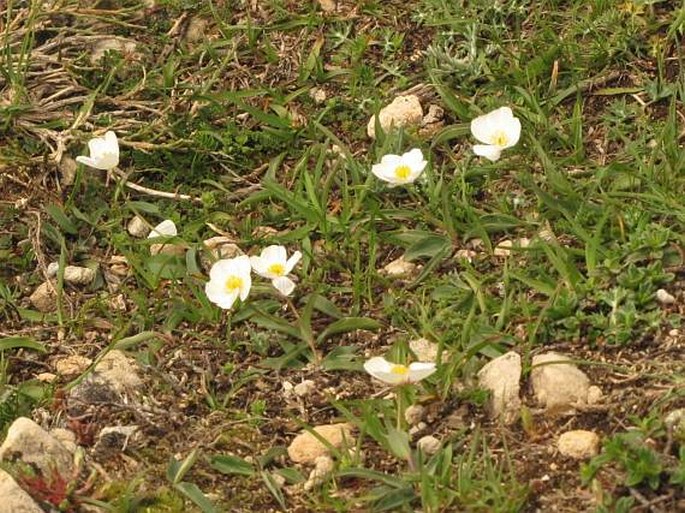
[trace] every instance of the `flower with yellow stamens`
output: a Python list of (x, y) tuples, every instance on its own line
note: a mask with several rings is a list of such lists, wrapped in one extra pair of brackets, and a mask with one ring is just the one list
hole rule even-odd
[(215, 263), (210, 270), (210, 280), (205, 286), (205, 292), (210, 301), (216, 304), (221, 308), (226, 309), (230, 309), (238, 297), (244, 302), (247, 297), (251, 287), (251, 269), (250, 260), (248, 256), (243, 255), (235, 258), (220, 260)]
[(470, 126), (472, 134), (474, 137), (484, 144), (477, 144), (473, 146), (473, 150), (476, 155), (482, 156), (494, 162), (499, 159), (503, 150), (511, 147), (518, 143), (521, 132), (521, 124), (519, 119), (514, 116), (510, 107), (502, 107), (491, 112), (473, 119)]
[(254, 256), (250, 258), (251, 265), (256, 273), (265, 278), (272, 280), (272, 284), (282, 295), (287, 296), (291, 294), (295, 287), (295, 283), (287, 276), (302, 257), (301, 252), (295, 251), (288, 259), (286, 247), (278, 245), (272, 245), (263, 249), (260, 256)]
[(364, 363), (364, 369), (375, 378), (389, 385), (394, 386), (411, 383), (415, 383), (433, 374), (436, 370), (436, 364), (431, 362), (413, 362), (408, 366), (391, 362), (382, 357), (373, 357)]
[(394, 155), (390, 154), (383, 156), (380, 163), (373, 165), (372, 169), (372, 173), (380, 179), (389, 183), (391, 187), (412, 183), (421, 175), (427, 164), (420, 149), (416, 148), (402, 155)]

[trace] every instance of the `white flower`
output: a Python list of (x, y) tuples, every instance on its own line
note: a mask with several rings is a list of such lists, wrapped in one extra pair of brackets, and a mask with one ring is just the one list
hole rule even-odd
[(407, 366), (390, 362), (382, 357), (373, 357), (364, 363), (364, 368), (370, 375), (383, 382), (390, 385), (398, 385), (410, 383), (415, 383), (433, 374), (436, 370), (436, 364), (432, 362), (414, 362)]
[(372, 173), (380, 179), (389, 183), (391, 187), (412, 183), (420, 176), (427, 164), (420, 149), (416, 148), (402, 155), (396, 155), (390, 154), (383, 156), (380, 163), (373, 165), (372, 169)]
[(301, 252), (295, 251), (290, 258), (287, 258), (286, 247), (278, 245), (272, 245), (263, 249), (260, 256), (256, 256), (250, 257), (250, 261), (253, 268), (256, 273), (264, 278), (271, 279), (273, 285), (279, 292), (285, 296), (291, 295), (295, 287), (295, 283), (287, 276), (302, 257)]
[(104, 170), (110, 170), (116, 167), (119, 162), (119, 147), (116, 134), (112, 131), (107, 131), (103, 137), (98, 137), (91, 139), (88, 143), (90, 153), (90, 157), (82, 156), (77, 156), (76, 161), (94, 168)]
[(474, 137), (484, 144), (478, 144), (473, 146), (473, 150), (476, 155), (482, 156), (492, 161), (496, 161), (500, 158), (502, 150), (512, 147), (518, 142), (521, 132), (521, 124), (519, 119), (513, 116), (512, 110), (508, 107), (502, 107), (487, 114), (478, 117), (472, 120), (470, 125), (471, 131)]
[(210, 301), (216, 304), (223, 309), (230, 309), (238, 297), (244, 302), (247, 297), (251, 287), (251, 269), (250, 260), (248, 256), (243, 255), (235, 258), (220, 260), (215, 263), (210, 270), (210, 280), (205, 286), (205, 292)]
[(152, 238), (163, 237), (173, 237), (177, 235), (177, 229), (175, 223), (171, 220), (164, 220), (153, 228), (148, 236), (148, 239)]

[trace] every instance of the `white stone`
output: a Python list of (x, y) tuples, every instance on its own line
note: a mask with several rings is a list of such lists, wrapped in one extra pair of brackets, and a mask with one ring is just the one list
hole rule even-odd
[[(424, 338), (411, 340), (408, 344), (410, 350), (415, 354), (418, 361), (423, 362), (437, 362), (438, 356), (438, 344), (432, 342)], [(448, 355), (446, 351), (443, 351), (442, 356), (442, 361), (446, 360)]]
[(557, 446), (561, 455), (580, 460), (584, 459), (588, 459), (598, 454), (600, 441), (599, 436), (594, 432), (583, 430), (576, 430), (563, 433), (559, 438)]
[(404, 415), (406, 422), (411, 426), (418, 424), (422, 419), (425, 413), (425, 408), (419, 404), (410, 405), (405, 411)]
[(69, 475), (73, 466), (73, 458), (71, 453), (61, 442), (51, 435), (32, 420), (25, 417), (19, 417), (12, 424), (8, 430), (6, 438), (0, 448), (0, 460), (11, 462), (19, 460), (27, 464), (35, 465), (46, 476), (51, 475), (54, 467), (61, 475)]
[(137, 45), (135, 41), (117, 37), (107, 37), (103, 39), (100, 39), (93, 45), (90, 59), (92, 64), (96, 64), (109, 50), (117, 51), (125, 55), (136, 55)]
[(301, 397), (305, 397), (309, 395), (316, 390), (316, 383), (311, 380), (305, 380), (293, 387), (293, 391), (297, 396)]
[(491, 395), (488, 406), (489, 414), (491, 418), (501, 419), (505, 424), (511, 424), (517, 421), (520, 415), (521, 405), (520, 394), (520, 380), (522, 369), (520, 356), (515, 352), (511, 351), (494, 359), (485, 365), (478, 373), (479, 386), (490, 391)]
[(129, 222), (127, 226), (127, 230), (130, 235), (134, 237), (141, 238), (146, 238), (149, 234), (151, 230), (150, 226), (139, 216), (135, 215)]
[[(383, 131), (387, 133), (393, 128), (408, 127), (417, 127), (421, 124), (423, 117), (423, 111), (418, 97), (414, 95), (397, 96), (391, 104), (382, 109), (378, 115), (378, 119)], [(374, 140), (376, 136), (375, 131), (376, 116), (372, 116), (367, 125), (367, 135)]]
[(327, 13), (331, 13), (336, 11), (336, 0), (318, 0), (318, 2), (323, 12)]
[(565, 411), (572, 410), (574, 404), (586, 404), (588, 399), (590, 384), (589, 378), (566, 357), (553, 352), (534, 356), (532, 362), (531, 381), (534, 394), (538, 402), (549, 411)]
[(104, 356), (96, 366), (94, 372), (100, 375), (109, 382), (114, 389), (120, 393), (124, 393), (139, 389), (142, 385), (142, 381), (138, 374), (137, 365), (120, 350), (111, 350)]
[(676, 298), (664, 289), (658, 289), (656, 292), (656, 298), (659, 303), (666, 305), (673, 304), (676, 302)]
[(438, 452), (441, 446), (441, 442), (435, 437), (431, 435), (427, 435), (418, 440), (417, 444), (417, 448), (427, 455), (432, 455)]
[(43, 513), (43, 509), (39, 507), (37, 503), (23, 490), (5, 470), (0, 469), (0, 513)]
[(94, 270), (89, 268), (77, 266), (66, 266), (64, 270), (64, 281), (68, 283), (79, 285), (87, 285), (93, 282), (96, 274)]
[(458, 259), (462, 259), (468, 261), (470, 264), (476, 256), (478, 254), (474, 251), (469, 249), (459, 249), (455, 254), (455, 258)]
[(414, 275), (417, 269), (416, 264), (405, 260), (403, 256), (402, 256), (383, 266), (382, 273), (388, 276), (393, 277), (408, 277)]
[[(308, 431), (304, 431), (295, 437), (287, 449), (288, 454), (291, 460), (296, 463), (307, 464), (314, 464), (317, 458), (321, 456), (329, 455), (329, 450), (327, 446), (320, 442), (318, 438)], [(312, 429), (331, 445), (336, 448), (340, 448), (345, 444), (349, 446), (354, 445), (353, 433), (354, 429), (353, 425), (348, 423), (337, 423), (317, 426)]]

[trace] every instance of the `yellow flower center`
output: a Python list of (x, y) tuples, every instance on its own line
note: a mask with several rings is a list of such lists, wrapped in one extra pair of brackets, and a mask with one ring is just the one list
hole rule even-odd
[(396, 178), (403, 180), (407, 179), (410, 175), (411, 171), (410, 167), (406, 165), (400, 165), (395, 168), (395, 174)]
[(285, 272), (285, 268), (283, 264), (279, 263), (275, 263), (270, 265), (267, 269), (268, 272), (274, 275), (279, 276), (283, 276)]
[(506, 146), (508, 143), (508, 139), (507, 134), (501, 131), (497, 132), (496, 132), (493, 138), (493, 143), (495, 146), (502, 147)]
[(399, 364), (393, 365), (390, 371), (392, 374), (403, 375), (404, 375), (408, 374), (409, 370), (407, 366)]
[(237, 276), (229, 276), (225, 282), (225, 290), (229, 293), (235, 292), (237, 290), (241, 289), (243, 285), (243, 279)]

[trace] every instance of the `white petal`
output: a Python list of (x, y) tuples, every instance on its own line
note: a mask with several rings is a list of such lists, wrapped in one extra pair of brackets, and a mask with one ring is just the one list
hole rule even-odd
[(272, 282), (273, 286), (284, 296), (288, 296), (294, 291), (295, 287), (295, 283), (289, 278), (285, 276), (281, 276), (273, 279)]
[(477, 155), (482, 156), (492, 161), (496, 161), (500, 158), (502, 149), (493, 145), (473, 145), (473, 152)]
[(365, 371), (375, 378), (389, 385), (398, 385), (408, 382), (409, 374), (403, 374), (393, 373), (392, 368), (396, 365), (388, 361), (382, 357), (373, 357), (364, 364)]
[(232, 307), (239, 295), (237, 291), (226, 293), (222, 283), (210, 281), (205, 286), (205, 292), (209, 300), (218, 306), (223, 309), (229, 309)]
[(423, 162), (425, 167), (425, 162), (421, 149), (415, 148), (406, 153), (402, 155), (402, 160), (406, 163), (412, 167), (417, 166), (418, 168)]
[(372, 172), (375, 176), (384, 181), (394, 184), (398, 183), (397, 179), (395, 175), (395, 166), (391, 167), (383, 163), (372, 165)]
[(502, 129), (503, 129), (507, 137), (507, 143), (503, 148), (508, 148), (516, 145), (520, 138), (521, 132), (521, 124), (519, 118), (512, 118), (502, 125)]
[(287, 261), (286, 260), (284, 273), (289, 274), (295, 266), (300, 260), (303, 254), (299, 251), (295, 251)]
[(269, 265), (274, 263), (278, 263), (285, 264), (287, 257), (287, 252), (285, 247), (281, 245), (270, 245), (263, 249), (260, 256), (263, 260), (267, 261)]
[(251, 267), (251, 263), (250, 258), (246, 255), (242, 255), (232, 259), (235, 271), (235, 275), (236, 274), (240, 275), (243, 279), (250, 279)]
[(267, 274), (268, 274), (267, 269), (269, 265), (266, 260), (258, 256), (253, 256), (249, 258), (253, 270), (259, 275), (263, 277), (268, 277)]
[(240, 297), (241, 301), (245, 301), (249, 294), (251, 287), (251, 277), (249, 273), (243, 276), (242, 277), (243, 283), (240, 289)]
[(103, 168), (99, 167), (98, 162), (90, 157), (84, 156), (77, 156), (75, 160), (80, 163), (97, 169), (101, 169)]
[(105, 134), (104, 139), (108, 145), (109, 151), (119, 156), (119, 147), (118, 140), (116, 134), (112, 131), (107, 131)]
[(435, 363), (423, 362), (415, 362), (409, 365), (409, 381), (413, 383), (417, 382), (429, 376), (434, 373), (437, 369)]
[(400, 164), (402, 160), (402, 156), (397, 155), (393, 154), (385, 154), (381, 159), (380, 164), (385, 165), (394, 169), (396, 166)]
[(166, 219), (157, 225), (153, 228), (147, 238), (166, 237), (171, 237), (177, 235), (177, 229), (175, 223), (171, 220)]

